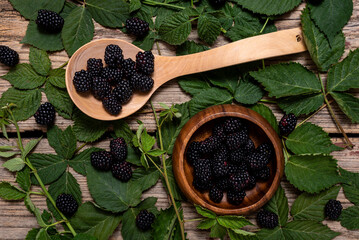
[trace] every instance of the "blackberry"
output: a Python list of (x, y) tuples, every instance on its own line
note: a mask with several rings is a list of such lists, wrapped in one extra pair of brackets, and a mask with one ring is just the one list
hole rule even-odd
[(236, 150), (231, 152), (230, 157), (230, 161), (234, 163), (239, 164), (243, 162), (244, 160), (245, 162), (246, 155), (247, 155), (245, 150), (242, 148), (240, 148)]
[(209, 0), (210, 4), (215, 8), (217, 9), (223, 7), (226, 2), (226, 0)]
[(198, 158), (200, 159), (195, 159), (193, 163), (194, 170), (195, 170), (202, 167), (207, 166), (209, 166), (210, 168), (211, 163), (209, 159), (203, 158)]
[(239, 191), (233, 190), (229, 190), (227, 193), (227, 200), (230, 204), (235, 205), (240, 205), (244, 199), (246, 195), (245, 191), (241, 190)]
[(92, 77), (100, 76), (103, 69), (103, 63), (101, 59), (90, 58), (87, 62), (87, 71), (91, 76)]
[(209, 192), (209, 196), (210, 200), (216, 203), (220, 203), (222, 201), (223, 197), (223, 191), (215, 186), (212, 186)]
[(106, 111), (110, 113), (112, 115), (118, 115), (122, 109), (122, 107), (118, 101), (116, 96), (114, 94), (110, 94), (102, 100), (103, 107), (104, 107)]
[(127, 151), (127, 145), (124, 139), (120, 137), (121, 138), (114, 139), (110, 141), (110, 150), (111, 152), (114, 156), (115, 160), (119, 161), (123, 161), (126, 160), (128, 152)]
[(78, 208), (78, 204), (74, 197), (70, 194), (67, 194), (63, 193), (58, 196), (56, 200), (56, 207), (65, 215), (70, 217), (71, 216), (76, 212)]
[(255, 150), (255, 146), (253, 141), (248, 137), (248, 138), (247, 142), (243, 143), (242, 149), (248, 154), (254, 151)]
[(138, 52), (136, 56), (136, 69), (145, 74), (148, 75), (152, 74), (154, 71), (154, 56), (151, 51), (147, 51), (143, 52)]
[(95, 152), (91, 153), (90, 160), (91, 158), (91, 163), (93, 167), (99, 170), (107, 171), (111, 170), (112, 161), (113, 158), (111, 153), (106, 151), (98, 151), (100, 152)]
[(61, 31), (63, 27), (64, 23), (64, 19), (57, 13), (49, 10), (43, 9), (42, 9), (38, 11), (38, 13), (37, 18), (35, 22), (40, 29), (46, 32), (53, 33), (57, 33)]
[(141, 210), (139, 214), (136, 217), (136, 225), (140, 230), (145, 231), (150, 229), (152, 224), (153, 223), (155, 219), (155, 215), (153, 213), (149, 212), (146, 210)]
[(228, 175), (230, 176), (238, 173), (239, 169), (238, 165), (230, 163), (228, 163)]
[(278, 216), (274, 213), (266, 210), (262, 210), (258, 212), (257, 217), (257, 224), (262, 228), (267, 228), (272, 229), (278, 226), (279, 221), (278, 220)]
[(104, 79), (100, 77), (94, 77), (92, 83), (92, 92), (95, 98), (101, 100), (102, 100), (106, 97), (111, 93), (111, 87), (109, 83)]
[(234, 174), (229, 177), (230, 188), (236, 190), (241, 190), (245, 189), (249, 182), (249, 175), (247, 171), (240, 171), (236, 174)]
[(248, 133), (245, 132), (247, 131), (242, 131), (234, 133), (233, 133), (227, 136), (226, 139), (226, 144), (229, 149), (232, 150), (238, 149), (241, 145), (247, 142), (248, 138)]
[(258, 152), (254, 152), (248, 156), (246, 160), (249, 168), (254, 171), (259, 170), (263, 168), (269, 163), (269, 159), (264, 155)]
[(124, 76), (125, 77), (129, 80), (130, 80), (130, 79), (135, 72), (136, 74), (136, 65), (135, 61), (131, 60), (133, 59), (127, 58), (129, 59), (125, 59), (122, 63), (122, 68)]
[(211, 167), (210, 163), (208, 159), (199, 159), (194, 162), (194, 176), (193, 185), (197, 190), (202, 191), (209, 190), (212, 184), (211, 179), (212, 178), (211, 171)]
[(227, 175), (228, 173), (228, 164), (226, 160), (226, 156), (222, 155), (219, 155), (212, 163), (212, 172), (214, 177), (222, 177)]
[(0, 62), (7, 66), (12, 67), (19, 63), (19, 57), (18, 53), (14, 50), (8, 47), (9, 46), (0, 45)]
[(337, 220), (340, 216), (343, 208), (340, 201), (339, 201), (332, 199), (326, 203), (324, 210), (325, 212), (325, 216), (331, 220)]
[(215, 181), (215, 186), (219, 189), (223, 191), (224, 191), (228, 190), (229, 186), (229, 179), (226, 177), (222, 178), (217, 179), (216, 183)]
[(279, 128), (281, 135), (285, 136), (291, 133), (295, 128), (297, 123), (297, 119), (295, 115), (291, 113), (289, 114), (285, 114), (282, 118), (279, 123)]
[(76, 72), (75, 75), (73, 79), (73, 83), (76, 90), (76, 91), (81, 93), (88, 92), (91, 88), (91, 81), (92, 81), (89, 75), (86, 70), (83, 70)]
[(214, 152), (215, 150), (219, 148), (220, 144), (220, 141), (219, 143), (218, 138), (212, 135), (203, 141), (200, 142), (200, 149), (202, 154), (210, 154)]
[(248, 190), (253, 189), (256, 185), (256, 178), (253, 176), (249, 176), (249, 180), (247, 185), (246, 188)]
[(123, 162), (119, 162), (113, 163), (112, 168), (112, 172), (113, 176), (123, 182), (127, 182), (131, 179), (132, 175), (132, 171), (130, 163), (125, 161), (121, 161)]
[(127, 80), (125, 80), (121, 82), (114, 88), (112, 93), (116, 96), (118, 101), (120, 104), (124, 104), (128, 102), (131, 98), (133, 94), (132, 88)]
[(194, 188), (201, 192), (207, 191), (211, 188), (212, 184), (212, 182), (211, 181), (206, 179), (202, 177), (197, 177), (199, 178), (194, 178), (193, 181), (192, 185), (193, 183)]
[(40, 105), (40, 106), (37, 111), (34, 115), (35, 119), (38, 124), (45, 125), (49, 126), (49, 125), (53, 124), (55, 117), (55, 109), (54, 107), (51, 103), (47, 102), (45, 103)]
[(154, 80), (150, 77), (142, 74), (136, 73), (134, 73), (131, 78), (130, 81), (131, 84), (133, 89), (142, 92), (146, 92), (150, 91), (153, 87), (154, 83)]
[(267, 143), (264, 143), (260, 145), (256, 150), (258, 152), (268, 157), (269, 158), (271, 158), (272, 157), (274, 153), (273, 146), (271, 144)]
[(229, 133), (233, 133), (239, 130), (242, 126), (243, 125), (242, 121), (238, 118), (229, 118), (225, 120), (224, 125), (224, 130), (227, 134)]
[(219, 141), (224, 141), (226, 137), (226, 134), (225, 133), (223, 124), (217, 124), (213, 127), (212, 134), (217, 137)]
[(149, 24), (145, 21), (136, 17), (125, 20), (127, 21), (126, 22), (126, 27), (127, 31), (138, 37), (142, 37), (146, 35), (148, 33), (149, 29)]
[(269, 167), (265, 166), (264, 168), (256, 171), (253, 171), (253, 174), (257, 181), (258, 180), (265, 181), (269, 179), (270, 175), (270, 171)]
[(101, 75), (102, 78), (108, 81), (111, 85), (115, 86), (116, 85), (121, 81), (123, 77), (123, 73), (122, 70), (115, 68), (106, 67), (104, 68), (103, 69)]
[(122, 49), (117, 45), (111, 44), (106, 47), (105, 52), (104, 59), (106, 64), (111, 68), (118, 68), (124, 59), (122, 52)]
[(186, 152), (186, 158), (189, 164), (193, 164), (193, 163), (195, 160), (200, 158), (200, 143), (196, 141), (194, 141), (189, 144), (189, 145)]

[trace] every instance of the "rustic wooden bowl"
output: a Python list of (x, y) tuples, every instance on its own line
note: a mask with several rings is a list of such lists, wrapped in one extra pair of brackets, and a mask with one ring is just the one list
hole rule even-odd
[[(268, 121), (254, 111), (247, 108), (235, 105), (218, 105), (206, 109), (198, 113), (188, 121), (182, 129), (175, 143), (173, 154), (173, 169), (175, 177), (180, 188), (187, 198), (194, 203), (211, 210), (218, 214), (231, 214), (246, 215), (261, 208), (265, 203), (269, 201), (276, 191), (280, 183), (284, 170), (284, 160), (281, 141), (277, 134)], [(246, 192), (247, 195), (241, 204), (237, 206), (229, 204), (226, 199), (226, 193), (220, 203), (214, 203), (209, 198), (208, 192), (202, 193), (194, 188), (192, 184), (193, 180), (193, 167), (188, 164), (185, 155), (186, 149), (189, 143), (193, 141), (199, 141), (203, 140), (212, 134), (212, 128), (215, 123), (222, 120), (220, 119), (224, 117), (237, 117), (245, 120), (249, 129), (249, 134), (256, 147), (262, 143), (269, 142), (273, 145), (275, 152), (275, 158), (269, 165), (271, 174), (270, 179), (265, 182), (258, 182), (254, 188)]]

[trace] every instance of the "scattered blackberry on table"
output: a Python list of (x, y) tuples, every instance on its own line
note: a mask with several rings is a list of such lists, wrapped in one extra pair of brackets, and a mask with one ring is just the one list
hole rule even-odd
[(100, 59), (91, 58), (87, 60), (87, 71), (91, 76), (92, 77), (100, 76), (103, 69), (103, 63), (101, 59)]
[(248, 133), (245, 132), (245, 131), (242, 131), (238, 132), (227, 135), (226, 140), (226, 144), (229, 149), (232, 150), (238, 149), (242, 144), (247, 142), (248, 138)]
[(232, 117), (227, 119), (226, 119), (224, 123), (224, 129), (227, 134), (237, 132), (235, 131), (239, 131), (243, 124), (241, 120), (237, 118)]
[(270, 175), (270, 171), (269, 167), (265, 166), (265, 167), (259, 170), (253, 172), (253, 174), (257, 181), (258, 180), (265, 181), (269, 179)]
[(297, 123), (297, 118), (294, 114), (290, 113), (291, 114), (285, 114), (282, 118), (279, 123), (279, 128), (281, 135), (285, 136), (289, 134), (294, 131), (295, 128)]
[(127, 21), (126, 22), (126, 27), (127, 31), (131, 33), (136, 36), (141, 37), (145, 36), (148, 33), (149, 29), (149, 24), (145, 21), (136, 17), (125, 20)]
[(274, 213), (263, 209), (259, 211), (257, 215), (257, 221), (258, 225), (262, 228), (274, 229), (277, 225), (278, 226), (279, 221), (278, 220), (278, 216)]
[(203, 154), (210, 154), (214, 152), (215, 150), (219, 148), (220, 144), (220, 141), (219, 143), (218, 138), (212, 135), (203, 141), (200, 142), (200, 147), (202, 155)]
[(244, 161), (245, 161), (247, 155), (246, 151), (242, 148), (238, 148), (238, 149), (231, 152), (230, 155), (230, 161), (234, 163), (239, 164), (243, 162)]
[(138, 52), (136, 56), (136, 69), (145, 74), (148, 75), (152, 74), (154, 71), (154, 56), (151, 51), (147, 51), (143, 52)]
[(128, 152), (127, 149), (127, 145), (124, 139), (120, 137), (121, 138), (117, 138), (110, 141), (110, 150), (111, 152), (114, 156), (115, 160), (119, 161), (123, 161), (126, 160)]
[(118, 45), (111, 44), (107, 46), (105, 50), (104, 60), (107, 65), (111, 68), (118, 68), (123, 61), (124, 59), (123, 55), (122, 50)]
[(255, 146), (253, 141), (248, 137), (247, 141), (244, 143), (243, 144), (242, 149), (248, 154), (254, 151), (255, 150)]
[(264, 143), (260, 145), (256, 150), (258, 152), (268, 157), (269, 158), (271, 158), (273, 156), (274, 152), (273, 146), (271, 144), (267, 143)]
[(245, 191), (241, 190), (240, 191), (232, 190), (232, 189), (227, 192), (227, 199), (230, 204), (235, 205), (240, 205), (244, 199), (246, 195)]
[(38, 124), (49, 126), (49, 125), (53, 124), (53, 123), (55, 119), (55, 109), (53, 105), (51, 103), (47, 102), (45, 103), (40, 105), (40, 106), (34, 115), (35, 119)]
[(121, 80), (122, 82), (123, 74), (122, 70), (116, 68), (104, 67), (101, 73), (101, 77), (106, 80), (112, 85), (114, 86), (118, 84)]
[(7, 66), (12, 67), (18, 64), (19, 60), (19, 56), (17, 52), (14, 50), (8, 47), (9, 46), (0, 45), (0, 62)]
[(63, 27), (64, 23), (64, 19), (57, 13), (56, 12), (44, 9), (42, 9), (38, 11), (38, 13), (37, 18), (35, 22), (40, 29), (46, 32), (53, 33), (57, 33), (61, 31)]
[(215, 183), (215, 186), (219, 189), (223, 191), (224, 191), (228, 190), (229, 186), (229, 179), (226, 177), (222, 178), (218, 178)]
[(91, 90), (92, 88), (92, 92), (95, 98), (101, 100), (108, 96), (111, 92), (111, 87), (109, 83), (104, 79), (101, 77), (95, 77), (94, 79), (93, 77), (92, 85)]
[(240, 171), (236, 174), (234, 174), (229, 177), (229, 181), (231, 189), (234, 189), (238, 191), (241, 190), (245, 189), (249, 182), (249, 175), (247, 171)]
[(265, 167), (269, 162), (269, 161), (268, 157), (258, 152), (254, 152), (248, 156), (246, 160), (249, 168), (254, 171), (259, 170)]
[(140, 230), (145, 231), (150, 229), (152, 224), (153, 223), (155, 219), (155, 215), (153, 213), (149, 212), (146, 210), (141, 210), (139, 214), (136, 217), (136, 225)]
[(213, 127), (212, 134), (217, 137), (219, 141), (224, 141), (226, 137), (226, 134), (225, 133), (223, 124), (217, 124)]
[(154, 81), (151, 77), (138, 73), (134, 73), (131, 78), (130, 81), (131, 84), (133, 89), (142, 92), (146, 92), (150, 91), (153, 87), (154, 83)]
[(118, 101), (120, 104), (124, 104), (128, 102), (131, 98), (133, 93), (132, 89), (128, 81), (126, 80), (125, 80), (121, 82), (113, 89), (112, 93), (116, 96)]
[(91, 84), (92, 80), (89, 75), (87, 71), (83, 70), (76, 72), (74, 77), (73, 79), (73, 83), (76, 90), (76, 91), (81, 93), (88, 92), (91, 88)]
[(255, 177), (250, 175), (249, 178), (248, 184), (247, 185), (245, 189), (249, 190), (254, 188), (256, 185), (256, 181)]
[(106, 151), (98, 151), (100, 152), (95, 152), (91, 153), (90, 160), (91, 158), (91, 163), (93, 167), (99, 170), (107, 171), (111, 170), (111, 166), (112, 164), (113, 158), (111, 153)]
[(131, 60), (133, 59), (127, 58), (129, 59), (125, 59), (122, 63), (122, 68), (124, 76), (125, 77), (129, 80), (130, 80), (130, 79), (135, 72), (136, 74), (136, 65), (135, 61)]
[(210, 200), (216, 203), (220, 203), (222, 201), (223, 197), (223, 191), (217, 187), (216, 186), (212, 186), (210, 190), (209, 191), (209, 196)]
[(189, 145), (186, 152), (186, 158), (189, 164), (193, 164), (194, 161), (200, 158), (201, 154), (200, 153), (200, 143), (198, 141), (194, 141), (189, 144)]
[(337, 220), (340, 216), (343, 208), (340, 201), (339, 201), (332, 199), (326, 203), (324, 210), (325, 212), (325, 216), (331, 220)]
[(116, 96), (114, 94), (110, 94), (102, 100), (103, 107), (104, 107), (106, 111), (110, 113), (112, 115), (118, 115), (122, 109), (122, 107), (118, 101)]
[(212, 6), (217, 9), (223, 7), (226, 2), (226, 0), (211, 0), (209, 1)]
[(73, 215), (77, 210), (78, 208), (78, 204), (74, 197), (70, 194), (67, 194), (63, 193), (58, 196), (56, 200), (56, 206), (64, 215), (69, 217)]
[(132, 170), (131, 165), (129, 162), (123, 161), (121, 162), (117, 162), (113, 163), (112, 168), (112, 172), (113, 176), (123, 182), (127, 182), (131, 179), (132, 175)]

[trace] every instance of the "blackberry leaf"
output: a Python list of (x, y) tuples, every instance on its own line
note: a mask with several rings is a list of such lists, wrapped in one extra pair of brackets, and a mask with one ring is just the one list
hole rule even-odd
[(66, 0), (51, 1), (53, 0), (33, 1), (12, 0), (10, 0), (11, 3), (14, 8), (23, 16), (27, 19), (33, 20), (36, 19), (38, 10), (41, 9), (45, 9), (53, 11), (59, 13), (62, 9), (64, 5), (65, 1)]
[(353, 123), (359, 123), (359, 99), (350, 94), (346, 93), (335, 92), (331, 92), (330, 94), (334, 99), (339, 106), (342, 111), (346, 114), (348, 118), (350, 118)]
[(243, 104), (254, 104), (258, 102), (263, 96), (264, 95), (264, 91), (256, 84), (255, 83), (249, 75), (247, 75), (241, 79), (239, 84), (235, 91), (234, 96), (235, 100)]
[(29, 59), (30, 63), (36, 72), (41, 75), (46, 76), (48, 75), (51, 68), (51, 62), (46, 51), (32, 47), (30, 48)]
[(70, 119), (72, 115), (73, 111), (74, 105), (66, 90), (55, 87), (51, 84), (50, 83), (46, 83), (45, 88), (45, 93), (48, 100), (53, 105), (60, 115), (61, 115), (65, 118)]
[(297, 116), (304, 114), (307, 115), (315, 111), (321, 106), (323, 105), (324, 101), (324, 97), (322, 93), (316, 93), (318, 94), (303, 95), (305, 96), (301, 95), (295, 96), (282, 98), (277, 100), (277, 103), (280, 108), (287, 113), (292, 113)]
[[(34, 153), (29, 156), (30, 161), (37, 170), (37, 172), (39, 175), (44, 184), (49, 184), (57, 180), (65, 171), (67, 167), (67, 162), (61, 157), (56, 155), (50, 154), (42, 154)], [(31, 180), (34, 184), (38, 184), (38, 182), (34, 176), (32, 174), (31, 179)]]
[(245, 8), (254, 12), (257, 13), (268, 15), (278, 15), (282, 14), (291, 10), (300, 4), (302, 2), (299, 0), (269, 0), (264, 2), (261, 0), (235, 0), (235, 2), (236, 2)]
[(202, 45), (193, 41), (188, 41), (188, 40), (184, 42), (184, 43), (177, 47), (176, 51), (176, 55), (178, 56), (190, 54), (196, 53), (208, 50), (210, 49), (207, 46), (203, 45)]
[(359, 206), (353, 206), (343, 210), (339, 219), (342, 226), (348, 229), (349, 230), (358, 230), (359, 228)]
[(186, 41), (190, 33), (192, 28), (191, 23), (189, 16), (183, 13), (176, 13), (166, 18), (168, 19), (164, 20), (159, 29), (159, 35), (161, 39), (162, 40), (170, 44), (175, 45), (179, 45)]
[(50, 70), (48, 78), (48, 82), (52, 84), (53, 86), (64, 89), (66, 88), (65, 79), (65, 75), (66, 71), (65, 69), (57, 68), (59, 69), (54, 69)]
[(195, 205), (195, 206), (197, 213), (204, 217), (212, 219), (216, 219), (217, 217), (215, 213), (208, 209), (202, 207), (198, 205)]
[(278, 135), (279, 133), (278, 123), (277, 120), (272, 111), (270, 108), (262, 104), (257, 104), (251, 108), (254, 111), (258, 113), (268, 121), (277, 133)]
[(240, 80), (240, 75), (238, 69), (238, 67), (229, 67), (225, 68), (204, 73), (204, 77), (210, 81), (213, 85), (226, 89), (233, 94), (236, 90), (237, 87)]
[(275, 194), (271, 199), (265, 206), (265, 209), (278, 215), (279, 223), (280, 226), (285, 226), (287, 222), (288, 218), (289, 207), (288, 206), (288, 200), (285, 194), (284, 190), (280, 185), (279, 187)]
[(23, 199), (26, 195), (26, 193), (14, 186), (7, 182), (1, 182), (0, 185), (0, 196), (2, 199), (9, 200), (18, 200)]
[(242, 216), (219, 216), (217, 219), (218, 223), (224, 227), (226, 228), (233, 229), (240, 229), (245, 226), (252, 225), (254, 225), (244, 217)]
[(23, 190), (28, 191), (29, 191), (31, 187), (30, 174), (30, 168), (28, 167), (26, 167), (20, 171), (16, 173), (16, 181), (20, 186)]
[(157, 183), (158, 179), (159, 179), (160, 175), (159, 171), (154, 167), (153, 167), (146, 169), (142, 168), (138, 168), (134, 170), (132, 176), (132, 180), (137, 182), (141, 187), (142, 185), (142, 191), (144, 191), (150, 188)]
[(342, 185), (345, 196), (348, 200), (356, 205), (359, 205), (359, 173), (350, 172), (340, 168), (340, 172), (343, 179), (343, 184)]
[(86, 171), (85, 167), (87, 164), (91, 164), (89, 160), (92, 152), (104, 151), (104, 149), (97, 148), (93, 147), (91, 147), (74, 156), (68, 163), (76, 172), (85, 176), (86, 176)]
[(209, 14), (201, 14), (198, 20), (198, 36), (204, 41), (210, 45), (214, 43), (221, 32), (221, 25), (218, 19), (213, 16)]
[(176, 227), (177, 220), (177, 216), (174, 210), (173, 206), (171, 206), (171, 207), (164, 210), (161, 210), (160, 213), (153, 223), (153, 236), (155, 236), (155, 239), (173, 239), (174, 234), (174, 230)]
[(322, 224), (315, 221), (305, 221), (295, 220), (293, 221), (288, 223), (284, 229), (282, 230), (284, 235), (285, 239), (310, 239), (323, 240), (332, 239), (341, 234), (331, 230), (328, 226)]
[(140, 0), (131, 0), (130, 3), (129, 8), (129, 12), (131, 13), (141, 8), (141, 4), (142, 5)]
[(181, 88), (187, 93), (193, 96), (202, 92), (203, 91), (211, 88), (211, 85), (202, 76), (198, 76), (188, 75), (190, 76), (186, 76), (180, 77), (178, 82)]
[(63, 131), (60, 129), (55, 125), (48, 130), (47, 135), (48, 140), (51, 147), (54, 148), (57, 154), (65, 159), (71, 159), (76, 150), (76, 144), (77, 142), (76, 137), (73, 131), (71, 126), (68, 127)]
[(145, 38), (141, 39), (136, 39), (135, 41), (131, 42), (136, 46), (146, 51), (150, 51), (152, 48), (155, 41), (158, 37), (156, 32), (150, 31), (146, 36)]

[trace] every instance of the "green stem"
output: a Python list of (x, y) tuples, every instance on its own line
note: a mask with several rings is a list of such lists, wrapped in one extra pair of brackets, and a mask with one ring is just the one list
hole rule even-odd
[(221, 32), (225, 34), (228, 32), (223, 28), (221, 28)]
[(193, 18), (189, 21), (191, 22), (200, 18), (198, 17), (200, 16)]
[(30, 191), (29, 194), (41, 195), (45, 195), (44, 194), (43, 192), (34, 192)]
[(57, 225), (61, 223), (65, 222), (65, 220), (62, 220), (51, 224), (46, 227), (47, 228)]
[(69, 60), (67, 61), (59, 67), (57, 68), (62, 68), (66, 66), (68, 64)]
[(259, 33), (261, 34), (263, 32), (269, 21), (269, 18), (267, 18), (265, 23)]
[(23, 152), (24, 150), (21, 138), (19, 127), (15, 118), (11, 110), (12, 109), (8, 109), (9, 112), (12, 118), (12, 121), (16, 128), (18, 138), (17, 141), (18, 146), (20, 151)]
[(327, 106), (327, 104), (323, 104), (318, 110), (308, 117), (301, 122), (296, 126), (296, 128), (300, 126), (309, 120), (323, 109)]
[(194, 8), (194, 2), (195, 1), (191, 0), (191, 7)]
[[(161, 155), (162, 159), (163, 166), (164, 172), (164, 178), (170, 195), (171, 201), (172, 203), (178, 219), (180, 227), (182, 240), (185, 240), (184, 228), (183, 221), (177, 207), (172, 191), (168, 178), (166, 163), (165, 155), (163, 154)], [(161, 129), (154, 106), (153, 106), (152, 102), (150, 102), (154, 115), (158, 132), (158, 134), (160, 142), (160, 149), (162, 150), (164, 149), (163, 144)]]
[(147, 153), (146, 155), (157, 169), (164, 177), (164, 174), (162, 170), (160, 168), (153, 160)]
[(197, 218), (195, 219), (189, 219), (183, 221), (185, 222), (192, 222), (204, 220), (206, 218)]
[(258, 101), (266, 103), (271, 103), (276, 104), (277, 102), (273, 100), (262, 99)]
[(290, 157), (290, 155), (286, 147), (284, 139), (282, 139), (282, 143), (285, 155), (286, 155), (286, 156), (287, 161)]
[(260, 60), (262, 61), (262, 69), (265, 69), (265, 60), (264, 59)]
[(161, 52), (158, 41), (156, 41), (156, 45), (157, 49), (159, 55), (161, 55)]
[(159, 5), (168, 7), (175, 8), (180, 10), (184, 10), (186, 8), (184, 7), (183, 7), (171, 4), (158, 2), (150, 0), (146, 0), (141, 3), (154, 6)]
[(77, 154), (81, 149), (87, 145), (87, 142), (84, 143), (79, 147), (75, 150), (74, 154)]

